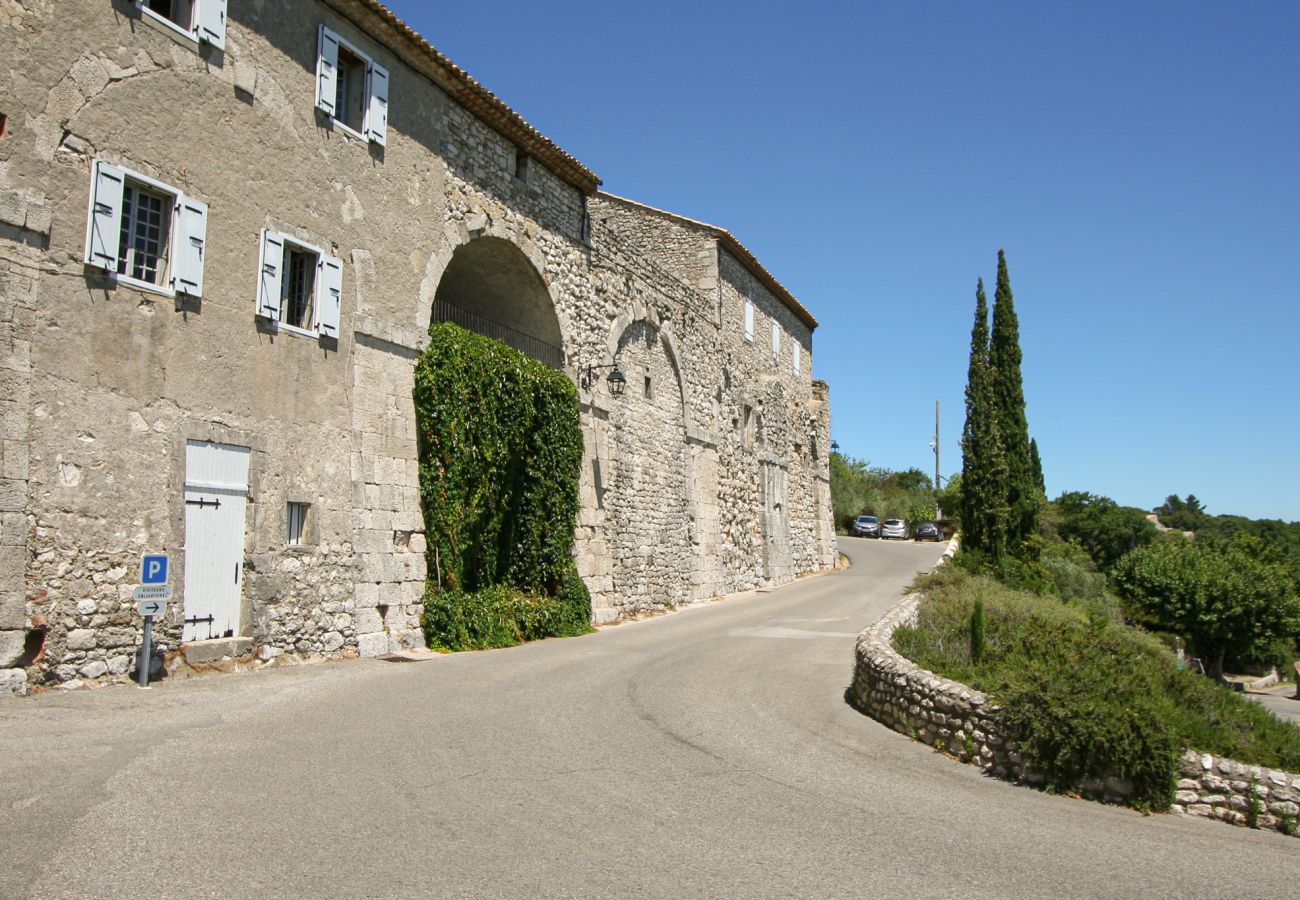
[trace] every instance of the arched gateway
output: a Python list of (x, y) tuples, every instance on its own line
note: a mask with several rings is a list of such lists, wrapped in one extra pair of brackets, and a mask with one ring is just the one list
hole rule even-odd
[(488, 337), (498, 340), (556, 369), (563, 369), (563, 340), (551, 297), (537, 269), (515, 244), (498, 237), (480, 237), (456, 248), (437, 285), (431, 317), (434, 322), (449, 321)]

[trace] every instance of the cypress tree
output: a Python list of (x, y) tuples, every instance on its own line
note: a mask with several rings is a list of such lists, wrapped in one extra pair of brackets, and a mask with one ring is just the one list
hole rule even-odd
[(1032, 469), (1039, 490), (1045, 497), (1045, 482), (1042, 469), (1041, 459), (1036, 441), (1036, 439), (1030, 439), (1030, 454)]
[(981, 553), (996, 561), (1001, 558), (1006, 546), (1006, 470), (992, 393), (993, 373), (990, 366), (990, 339), (987, 302), (982, 279), (977, 284), (976, 303), (966, 390), (966, 418), (962, 435), (963, 458), (961, 501), (963, 541), (965, 549)]
[(1034, 464), (1031, 458), (1021, 370), (1022, 355), (1019, 340), (1018, 325), (1004, 251), (998, 250), (998, 265), (989, 354), (989, 366), (992, 371), (992, 403), (1005, 458), (1005, 497), (1008, 510), (1007, 535), (1009, 547), (1019, 552), (1027, 538), (1037, 532), (1040, 509)]

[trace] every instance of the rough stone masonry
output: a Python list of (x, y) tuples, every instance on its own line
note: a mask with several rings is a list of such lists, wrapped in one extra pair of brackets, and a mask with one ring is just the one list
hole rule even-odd
[[(173, 596), (157, 628), (160, 663), (381, 654), (418, 643), (426, 544), (420, 504), (411, 373), (432, 321), (450, 319), (509, 343), (567, 372), (579, 387), (586, 443), (576, 553), (600, 623), (653, 612), (826, 569), (836, 560), (828, 482), (829, 395), (812, 377), (814, 317), (729, 231), (599, 191), (600, 180), (380, 5), (370, 0), (206, 0), (168, 5), (111, 0), (26, 0), (0, 11), (0, 182), (0, 666), (0, 690), (21, 692), (29, 681), (72, 685), (128, 677), (141, 635), (133, 598), (143, 552), (170, 554)], [(599, 366), (617, 366), (628, 378), (623, 396), (611, 396)]]

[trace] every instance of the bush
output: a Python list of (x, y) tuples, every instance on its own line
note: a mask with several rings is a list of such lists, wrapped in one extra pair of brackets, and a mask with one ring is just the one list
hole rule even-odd
[(434, 649), (450, 651), (473, 650), (513, 646), (523, 642), (552, 637), (573, 636), (591, 631), (589, 615), (583, 612), (579, 593), (585, 596), (585, 587), (578, 581), (572, 582), (557, 597), (531, 594), (509, 586), (493, 586), (469, 593), (457, 590), (437, 591), (433, 586), (426, 590), (421, 624), (429, 646)]
[[(1013, 590), (984, 576), (973, 576), (954, 566), (944, 566), (917, 583), (926, 593), (915, 628), (900, 628), (895, 634), (895, 649), (920, 665), (988, 693), (1002, 707), (1001, 724), (1019, 743), (1028, 766), (1045, 775), (1052, 789), (1077, 792), (1090, 778), (1120, 777), (1132, 784), (1134, 804), (1165, 809), (1173, 799), (1178, 757), (1185, 748), (1229, 756), (1247, 763), (1300, 771), (1300, 730), (1280, 721), (1265, 709), (1202, 677), (1178, 669), (1174, 655), (1152, 635), (1116, 623), (1080, 605)], [(978, 662), (970, 657), (970, 621), (977, 600), (984, 608), (984, 653)]]

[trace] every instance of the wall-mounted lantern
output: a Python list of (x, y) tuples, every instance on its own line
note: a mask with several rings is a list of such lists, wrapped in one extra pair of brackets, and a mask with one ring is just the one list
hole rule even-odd
[(581, 375), (580, 382), (583, 390), (590, 392), (593, 388), (596, 371), (611, 369), (610, 373), (605, 377), (611, 396), (618, 398), (622, 395), (626, 385), (626, 376), (618, 369), (616, 364), (598, 366), (588, 365)]

